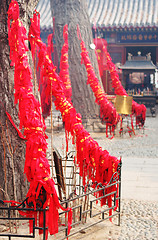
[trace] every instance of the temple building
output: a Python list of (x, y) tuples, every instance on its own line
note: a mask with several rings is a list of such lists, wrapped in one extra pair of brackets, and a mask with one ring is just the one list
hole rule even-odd
[[(142, 58), (141, 57), (149, 59), (148, 57), (150, 54), (150, 58), (151, 64), (148, 60), (144, 63), (150, 65), (156, 70), (158, 63), (158, 0), (86, 0), (87, 2), (88, 13), (92, 27), (93, 36), (95, 40), (96, 46), (98, 41), (97, 51), (101, 56), (102, 52), (101, 44), (106, 40), (108, 45), (107, 46), (113, 62), (115, 63), (118, 68), (120, 78), (123, 82), (122, 75), (123, 65), (128, 61), (129, 56), (136, 57), (138, 56), (137, 60)], [(50, 6), (50, 0), (40, 0), (36, 10), (39, 11), (41, 15), (41, 36), (46, 42), (46, 36), (50, 33), (52, 33), (52, 20)], [(111, 84), (109, 72), (106, 68), (106, 63), (103, 56), (100, 61), (103, 71), (101, 71), (101, 76), (103, 84), (105, 91), (109, 94), (113, 94), (113, 89)], [(158, 79), (155, 79), (155, 83), (158, 88)], [(128, 84), (124, 82), (125, 86), (126, 88)], [(154, 77), (157, 76), (154, 72)], [(149, 78), (149, 85), (151, 83)], [(130, 63), (127, 62), (126, 66)], [(139, 71), (136, 75), (138, 76)]]

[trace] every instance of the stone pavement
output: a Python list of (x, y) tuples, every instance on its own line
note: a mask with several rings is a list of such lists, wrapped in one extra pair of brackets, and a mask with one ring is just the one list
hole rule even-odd
[(122, 198), (125, 199), (129, 199), (151, 201), (158, 201), (158, 158), (149, 158), (143, 157), (145, 158), (135, 157), (123, 157), (122, 162), (123, 160), (122, 169)]
[[(121, 225), (120, 227), (110, 223), (109, 221), (106, 221), (93, 227), (94, 228), (87, 229), (86, 234), (81, 234), (74, 239), (87, 240), (101, 240), (99, 239), (108, 240), (158, 240), (158, 136), (158, 115), (154, 118), (150, 116), (146, 118), (145, 130), (143, 134), (140, 130), (137, 136), (133, 136), (130, 138), (127, 134), (121, 137), (116, 137), (112, 140), (110, 140), (105, 137), (105, 133), (95, 133), (91, 132), (91, 135), (98, 143), (102, 148), (107, 150), (112, 155), (118, 157), (122, 156), (122, 185), (121, 190), (122, 194), (121, 199)], [(60, 146), (65, 140), (63, 133), (54, 134), (54, 143), (60, 151)]]
[[(120, 152), (119, 148), (123, 151), (121, 152), (122, 160), (122, 199), (129, 199), (151, 201), (158, 201), (158, 160), (157, 153), (154, 151), (158, 146), (149, 146), (148, 148), (143, 150), (143, 145), (145, 145), (144, 141), (146, 141), (145, 138), (149, 139), (145, 135), (140, 138), (138, 137), (121, 139), (117, 139), (111, 140), (114, 142), (108, 142), (111, 141), (104, 138), (102, 133), (97, 135), (97, 139), (95, 138), (96, 134), (92, 134), (95, 140), (97, 140), (100, 146), (107, 150), (110, 149), (110, 155), (115, 149), (119, 149), (117, 151), (115, 150), (116, 155), (115, 156), (119, 157)], [(62, 155), (61, 143), (65, 142), (64, 132), (54, 135), (53, 139), (55, 145)], [(128, 152), (133, 152), (133, 156), (129, 156)], [(138, 146), (136, 147), (134, 146), (130, 149), (133, 143)], [(151, 152), (149, 158), (147, 153), (149, 153), (149, 148)], [(127, 150), (125, 147), (125, 142), (127, 145)], [(156, 145), (156, 141), (153, 143)], [(70, 145), (68, 149), (71, 149)], [(142, 146), (140, 145), (142, 141)], [(153, 156), (151, 155), (153, 152)]]
[[(158, 114), (155, 118), (147, 117), (146, 121), (145, 132), (131, 138), (127, 134), (121, 137), (116, 137), (112, 140), (107, 139), (104, 132), (100, 133), (91, 133), (91, 135), (98, 143), (102, 148), (107, 150), (112, 155), (118, 157), (122, 156), (122, 186), (121, 209), (121, 226), (117, 226), (109, 221), (105, 221), (86, 230), (86, 231), (68, 239), (72, 240), (76, 239), (85, 240), (156, 240), (158, 239), (158, 136)], [(53, 138), (53, 142), (55, 146), (61, 154), (64, 152), (63, 147), (65, 147), (65, 140), (64, 131), (54, 132)], [(48, 240), (56, 240), (58, 236), (51, 236)], [(22, 234), (27, 229), (20, 228)], [(50, 134), (48, 133), (49, 138), (48, 140), (50, 148)], [(36, 240), (40, 240), (40, 237), (36, 237)], [(0, 240), (6, 240), (6, 238), (1, 238)], [(68, 150), (71, 150), (70, 145)]]

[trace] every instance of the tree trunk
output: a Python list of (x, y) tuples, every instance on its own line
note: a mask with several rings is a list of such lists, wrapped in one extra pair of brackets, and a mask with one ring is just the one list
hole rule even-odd
[(98, 65), (94, 49), (90, 49), (90, 44), (93, 43), (92, 33), (91, 26), (87, 12), (86, 1), (82, 0), (51, 0), (52, 15), (55, 19), (55, 37), (56, 45), (58, 53), (58, 57), (60, 58), (61, 49), (63, 44), (63, 28), (65, 24), (68, 24), (68, 30), (69, 34), (68, 38), (69, 42), (69, 70), (72, 88), (72, 102), (78, 113), (81, 113), (82, 117), (90, 118), (95, 115), (99, 113), (98, 107), (95, 102), (95, 98), (93, 93), (89, 85), (87, 85), (87, 73), (84, 65), (85, 64), (81, 65), (81, 55), (80, 42), (77, 35), (77, 25), (79, 25), (80, 30), (82, 38), (86, 45), (87, 50), (88, 50), (91, 61), (97, 76), (100, 80), (99, 75)]
[[(24, 169), (25, 153), (25, 141), (20, 138), (16, 130), (11, 123), (6, 114), (6, 110), (10, 114), (17, 128), (19, 124), (18, 113), (18, 106), (14, 106), (14, 69), (10, 67), (9, 50), (8, 40), (7, 19), (7, 13), (10, 1), (6, 0), (0, 0), (0, 59), (0, 194), (0, 199), (7, 198), (17, 200), (21, 200), (25, 198), (28, 188), (28, 184), (27, 180), (25, 181), (23, 173)], [(20, 9), (20, 17), (28, 32), (29, 26), (30, 18), (36, 5), (39, 0), (22, 0), (18, 1)]]

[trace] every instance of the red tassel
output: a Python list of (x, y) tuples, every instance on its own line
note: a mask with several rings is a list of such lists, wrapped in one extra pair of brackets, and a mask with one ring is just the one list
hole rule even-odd
[(68, 58), (68, 25), (65, 25), (63, 29), (63, 32), (64, 44), (61, 51), (60, 69), (60, 73), (59, 75), (63, 82), (64, 90), (64, 94), (68, 101), (71, 102), (72, 89), (71, 88), (71, 82), (69, 76), (69, 72), (68, 67), (69, 69)]
[[(33, 58), (34, 59), (36, 52), (37, 51), (38, 53), (38, 44), (37, 46), (35, 38), (38, 39), (40, 38), (40, 14), (35, 10), (34, 14), (33, 15), (33, 19), (29, 19), (31, 20), (31, 23), (29, 31), (29, 35), (28, 39), (31, 45), (31, 50)], [(37, 27), (34, 27), (35, 26)]]
[[(101, 86), (96, 76), (89, 57), (88, 55), (88, 51), (86, 49), (85, 44), (82, 39), (81, 44), (81, 57), (84, 62), (88, 75), (87, 85), (89, 83), (96, 98), (96, 102), (100, 105), (100, 116), (103, 122), (106, 122), (106, 131), (108, 130), (108, 125), (112, 126), (112, 130), (114, 133), (114, 130), (119, 120), (119, 116), (116, 110), (111, 102), (109, 102), (104, 91)], [(106, 132), (106, 136), (108, 136), (107, 132)]]
[[(55, 71), (56, 70), (53, 64), (48, 55), (47, 50), (41, 39), (37, 39), (37, 43), (40, 50), (39, 65), (42, 69), (42, 76), (44, 77), (44, 81), (48, 81), (47, 82), (45, 90), (45, 96), (47, 100), (50, 95), (51, 86), (52, 84), (52, 93), (55, 98), (54, 102), (57, 110), (60, 110), (63, 120), (65, 123), (65, 128), (66, 134), (70, 133), (76, 141), (77, 153), (77, 164), (80, 169), (80, 174), (83, 178), (83, 183), (85, 184), (87, 183), (86, 179), (89, 172), (89, 175), (93, 181), (101, 182), (104, 186), (111, 177), (113, 173), (112, 169), (118, 169), (116, 168), (111, 168), (115, 157), (111, 157), (107, 151), (103, 151), (101, 147), (91, 138), (89, 133), (83, 127), (81, 118), (80, 114), (77, 114), (72, 104), (67, 99), (65, 95), (63, 86), (62, 82), (60, 78)], [(55, 221), (57, 223), (58, 215), (55, 209), (58, 208), (64, 209), (60, 205), (56, 193), (54, 195), (54, 182), (50, 179), (44, 182), (41, 178), (40, 180), (44, 188), (48, 193), (52, 194), (54, 205), (51, 206), (51, 209), (54, 209), (55, 213)], [(116, 121), (117, 115), (111, 115), (109, 110), (108, 115), (111, 122), (114, 122), (114, 118)], [(52, 222), (49, 228), (52, 233), (56, 232), (57, 230)], [(72, 219), (72, 213), (69, 209), (69, 215), (68, 219)], [(102, 100), (98, 92), (97, 97), (101, 103)], [(40, 175), (44, 174), (40, 170)], [(30, 192), (30, 193), (34, 191), (34, 187)], [(106, 171), (102, 171), (103, 168)], [(71, 224), (69, 222), (69, 227)], [(111, 129), (114, 131), (114, 128)]]
[(49, 34), (47, 39), (48, 43), (48, 48), (47, 46), (48, 53), (50, 60), (52, 58), (51, 55), (54, 51), (53, 42), (53, 34)]
[(58, 225), (59, 215), (58, 211), (56, 207), (56, 205), (53, 198), (51, 196), (50, 200), (49, 213), (49, 231), (51, 235), (54, 234), (58, 233)]
[[(118, 74), (114, 63), (113, 63), (109, 53), (108, 52), (106, 47), (104, 44), (103, 49), (107, 59), (107, 65), (110, 72), (112, 83), (112, 85), (115, 90), (115, 94), (124, 96), (128, 96), (128, 95), (122, 85), (119, 79), (119, 75)], [(144, 126), (146, 115), (146, 109), (145, 105), (141, 104), (141, 105), (137, 103), (133, 100), (132, 103), (132, 114), (136, 116), (136, 125)], [(133, 126), (132, 127), (133, 129)]]

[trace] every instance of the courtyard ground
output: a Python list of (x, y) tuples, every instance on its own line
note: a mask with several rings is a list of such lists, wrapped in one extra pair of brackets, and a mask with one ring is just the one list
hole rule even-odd
[[(97, 141), (102, 148), (108, 150), (111, 156), (122, 157), (122, 170), (121, 215), (121, 226), (116, 225), (107, 220), (92, 227), (83, 232), (69, 238), (69, 239), (94, 240), (147, 240), (158, 240), (158, 115), (152, 118), (148, 110), (144, 132), (142, 130), (137, 132), (136, 136), (129, 137), (128, 133), (124, 134), (121, 137), (117, 136), (111, 140), (106, 138), (105, 132), (90, 132), (92, 137)], [(54, 132), (53, 139), (53, 143), (62, 155), (65, 142), (64, 130), (59, 132)], [(25, 232), (27, 226), (23, 226), (20, 230), (21, 234)], [(50, 240), (58, 239), (57, 236), (49, 236)], [(48, 141), (50, 146), (50, 134), (48, 130)], [(1, 240), (8, 239), (2, 237)], [(158, 107), (156, 112), (158, 113)], [(36, 239), (40, 239), (38, 236)], [(2, 231), (2, 224), (1, 226), (0, 225)], [(12, 238), (17, 240), (17, 238)]]

